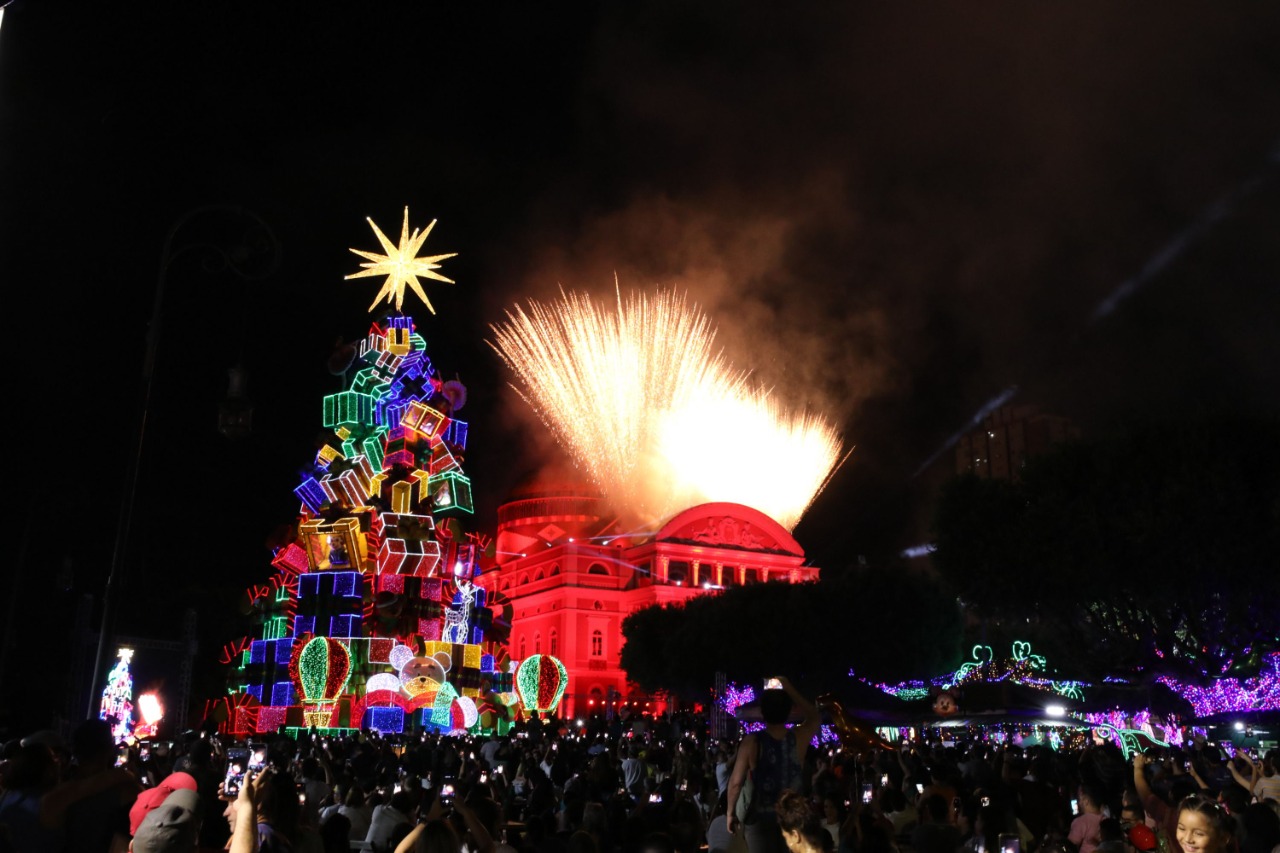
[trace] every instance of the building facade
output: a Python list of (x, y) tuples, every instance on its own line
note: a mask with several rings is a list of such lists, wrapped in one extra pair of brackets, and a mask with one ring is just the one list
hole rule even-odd
[(620, 664), (623, 619), (642, 607), (683, 601), (737, 585), (774, 581), (798, 582), (817, 579), (820, 569), (804, 564), (804, 551), (785, 529), (764, 514), (743, 505), (728, 503), (703, 504), (678, 514), (658, 530), (640, 533), (623, 531), (597, 496), (572, 488), (531, 490), (500, 507), (496, 546), (498, 566), (478, 576), (476, 582), (510, 602), (512, 613), (509, 651), (519, 661), (532, 654), (550, 654), (564, 662), (570, 678), (559, 714), (565, 717), (627, 709), (658, 712), (664, 709), (628, 683)]
[(1011, 480), (1018, 478), (1028, 458), (1041, 454), (1057, 443), (1079, 438), (1079, 429), (1066, 418), (1043, 413), (1037, 406), (1024, 404), (998, 408), (985, 418), (979, 428), (962, 436), (956, 447), (956, 474), (963, 474), (971, 472), (983, 478)]

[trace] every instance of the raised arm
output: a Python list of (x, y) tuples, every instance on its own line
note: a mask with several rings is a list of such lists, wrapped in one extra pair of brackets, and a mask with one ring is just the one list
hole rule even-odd
[(1133, 757), (1134, 779), (1135, 787), (1140, 799), (1144, 804), (1153, 794), (1145, 776), (1144, 769), (1146, 762), (1146, 758), (1144, 754), (1140, 752), (1135, 752)]
[(1253, 761), (1251, 757), (1244, 753), (1237, 753), (1243, 756), (1250, 766), (1250, 777), (1246, 779), (1243, 775), (1238, 772), (1234, 761), (1229, 761), (1227, 764), (1229, 771), (1238, 784), (1244, 787), (1248, 792), (1253, 793), (1259, 774), (1259, 765)]
[(258, 848), (257, 817), (261, 803), (265, 799), (267, 786), (273, 771), (268, 766), (255, 777), (252, 771), (247, 772), (233, 807), (235, 814), (235, 827), (227, 849), (231, 853), (256, 853)]

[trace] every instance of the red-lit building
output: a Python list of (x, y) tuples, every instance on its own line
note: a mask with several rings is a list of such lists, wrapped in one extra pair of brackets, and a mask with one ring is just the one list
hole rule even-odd
[(641, 534), (623, 532), (600, 498), (578, 488), (527, 491), (500, 507), (496, 546), (498, 567), (477, 577), (477, 583), (510, 599), (513, 611), (509, 650), (514, 660), (538, 653), (559, 657), (568, 669), (569, 677), (560, 716), (581, 716), (606, 707), (606, 703), (643, 703), (648, 700), (628, 683), (620, 664), (623, 619), (631, 612), (650, 605), (683, 601), (731, 586), (775, 580), (794, 582), (817, 579), (820, 569), (804, 565), (804, 552), (792, 536), (767, 515), (737, 503), (712, 503), (694, 507), (675, 516), (657, 530)]

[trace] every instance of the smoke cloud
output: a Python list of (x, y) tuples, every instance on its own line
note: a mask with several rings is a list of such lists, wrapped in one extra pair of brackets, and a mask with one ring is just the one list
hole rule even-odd
[[(1186, 388), (1156, 377), (1195, 357), (1184, 348), (1170, 349), (1170, 324), (1202, 339), (1216, 335), (1194, 311), (1155, 318), (1135, 312), (1084, 338), (1091, 310), (1212, 201), (1257, 170), (1280, 128), (1280, 69), (1267, 57), (1280, 28), (1280, 10), (1210, 8), (1184, 1), (1152, 13), (1103, 3), (930, 6), (839, 4), (784, 14), (774, 4), (659, 4), (602, 10), (586, 57), (573, 146), (552, 185), (533, 204), (500, 301), (552, 297), (560, 286), (599, 295), (621, 288), (681, 287), (715, 319), (726, 355), (793, 406), (821, 411), (860, 449), (813, 514), (857, 518), (848, 536), (870, 541), (916, 537), (924, 517), (912, 476), (917, 466), (1001, 389), (1018, 384), (1021, 397), (1098, 430), (1131, 416), (1178, 410)], [(1223, 369), (1256, 378), (1259, 395), (1275, 369), (1235, 348)], [(1233, 296), (1215, 294), (1211, 305), (1241, 321), (1260, 296), (1247, 282)], [(1241, 207), (1240, 216), (1276, 219), (1276, 193), (1263, 190)], [(1142, 296), (1204, 287), (1170, 268)]]

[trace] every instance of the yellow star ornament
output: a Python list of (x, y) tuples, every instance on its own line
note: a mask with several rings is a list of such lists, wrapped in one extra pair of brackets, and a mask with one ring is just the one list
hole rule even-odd
[(386, 296), (388, 303), (394, 302), (396, 312), (401, 310), (407, 284), (434, 315), (434, 308), (418, 280), (419, 276), (451, 284), (456, 282), (435, 272), (441, 265), (437, 262), (456, 256), (452, 253), (423, 257), (416, 256), (436, 223), (434, 219), (421, 233), (416, 229), (410, 234), (408, 221), (409, 213), (406, 205), (399, 245), (393, 245), (370, 217), (368, 221), (386, 254), (349, 249), (355, 254), (368, 260), (360, 265), (363, 271), (345, 276), (344, 280), (366, 277), (387, 276), (381, 289), (370, 307), (369, 312)]

